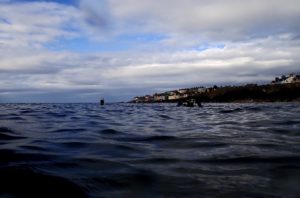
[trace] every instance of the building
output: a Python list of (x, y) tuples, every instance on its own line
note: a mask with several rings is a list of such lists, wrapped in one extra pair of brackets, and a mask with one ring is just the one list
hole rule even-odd
[(157, 94), (154, 94), (153, 98), (155, 102), (164, 101), (168, 99), (168, 96), (165, 94), (161, 94), (155, 93)]
[(134, 102), (137, 103), (141, 103), (145, 102), (145, 97), (143, 96), (138, 96), (134, 98)]
[(181, 94), (184, 94), (188, 92), (188, 89), (180, 89), (177, 91)]
[(145, 95), (147, 96), (144, 96), (145, 100), (145, 102), (154, 102), (154, 96), (149, 95)]
[(168, 96), (168, 100), (175, 100), (183, 98), (183, 95), (185, 94), (182, 94), (178, 91), (172, 91), (172, 93)]
[(295, 83), (300, 82), (300, 75), (292, 74), (291, 74), (288, 76), (283, 75), (280, 77), (276, 77), (275, 80), (270, 83), (272, 84), (282, 84)]
[(291, 74), (282, 82), (285, 83), (293, 83), (300, 82), (300, 75)]
[(207, 89), (203, 87), (199, 87), (197, 91), (199, 93), (205, 93)]

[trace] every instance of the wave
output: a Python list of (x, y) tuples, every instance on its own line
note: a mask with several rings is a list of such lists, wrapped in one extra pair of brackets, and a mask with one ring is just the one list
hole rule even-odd
[(0, 162), (5, 163), (13, 163), (26, 162), (26, 163), (34, 161), (47, 161), (56, 159), (56, 156), (48, 154), (29, 153), (24, 153), (16, 152), (15, 150), (7, 149), (2, 149), (1, 148), (0, 153), (1, 159), (0, 157)]
[(158, 116), (164, 119), (173, 119), (173, 118), (167, 115), (165, 115), (162, 114)]
[(178, 108), (173, 104), (151, 104), (147, 105), (119, 104), (108, 104), (101, 108), (98, 104), (28, 104), (0, 105), (0, 197), (105, 197), (138, 197), (142, 196), (157, 197), (235, 197), (284, 197), (289, 194), (299, 195), (300, 172), (299, 117), (299, 104), (281, 104), (207, 104), (201, 110), (197, 108), (186, 109)]
[(225, 114), (230, 113), (236, 113), (244, 111), (244, 109), (240, 108), (237, 108), (233, 109), (227, 109), (219, 111), (219, 113)]
[(18, 135), (12, 130), (8, 128), (4, 127), (0, 127), (0, 141), (3, 140), (15, 140), (25, 138), (23, 137)]
[(106, 135), (113, 135), (122, 134), (122, 132), (112, 129), (103, 129), (105, 130), (101, 130), (100, 133)]
[(67, 197), (71, 197), (82, 198), (87, 197), (86, 191), (80, 186), (71, 181), (61, 177), (51, 175), (38, 172), (29, 168), (11, 167), (6, 168), (0, 168), (0, 176), (0, 195), (8, 197)]
[(231, 163), (238, 164), (242, 163), (247, 164), (260, 163), (280, 163), (278, 164), (285, 163), (296, 163), (296, 164), (300, 163), (300, 156), (285, 156), (279, 157), (281, 156), (271, 157), (258, 157), (252, 156), (254, 157), (242, 157), (226, 158), (214, 159), (210, 159), (198, 160), (198, 162), (218, 163)]

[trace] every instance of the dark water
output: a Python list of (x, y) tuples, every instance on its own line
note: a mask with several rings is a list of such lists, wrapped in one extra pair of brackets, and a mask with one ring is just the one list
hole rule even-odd
[(273, 104), (204, 104), (204, 108), (177, 107), (173, 104), (138, 105), (126, 104), (113, 104), (102, 107), (96, 104), (0, 104), (0, 197), (163, 197), (300, 197), (300, 103)]

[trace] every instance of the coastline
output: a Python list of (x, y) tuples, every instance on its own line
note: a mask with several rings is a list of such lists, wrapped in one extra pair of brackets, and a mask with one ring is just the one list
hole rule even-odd
[[(219, 87), (209, 88), (202, 92), (192, 91), (187, 91), (184, 95), (179, 93), (177, 98), (173, 95), (171, 99), (170, 94), (177, 94), (177, 92), (175, 91), (166, 92), (159, 95), (155, 93), (152, 97), (148, 95), (141, 98), (136, 97), (135, 100), (130, 101), (130, 103), (173, 103), (184, 102), (192, 100), (200, 101), (204, 103), (263, 103), (286, 102), (300, 102), (300, 82), (295, 83), (283, 84), (272, 84), (262, 85), (250, 84), (243, 86), (233, 86)], [(162, 97), (158, 100), (156, 99), (157, 95), (158, 96)]]
[[(261, 100), (238, 100), (234, 101), (218, 102), (214, 102), (210, 101), (202, 102), (203, 103), (211, 103), (226, 104), (230, 103), (235, 104), (252, 104), (275, 103), (299, 103), (300, 105), (300, 98), (297, 99), (289, 101), (279, 101)], [(143, 102), (137, 103), (130, 101), (127, 103), (144, 104), (176, 104), (179, 102), (177, 101), (170, 101), (152, 102)]]

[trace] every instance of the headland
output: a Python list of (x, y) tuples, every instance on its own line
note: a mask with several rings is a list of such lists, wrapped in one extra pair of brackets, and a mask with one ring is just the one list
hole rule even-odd
[(300, 102), (300, 75), (296, 74), (291, 74), (286, 76), (276, 77), (275, 80), (268, 84), (261, 85), (253, 84), (249, 84), (238, 86), (220, 86), (204, 87), (182, 88), (184, 89), (173, 90), (161, 93), (156, 93), (152, 95), (138, 96), (129, 102), (136, 103), (175, 103), (187, 101), (194, 99), (198, 101), (205, 102), (229, 102), (236, 103), (259, 102)]

